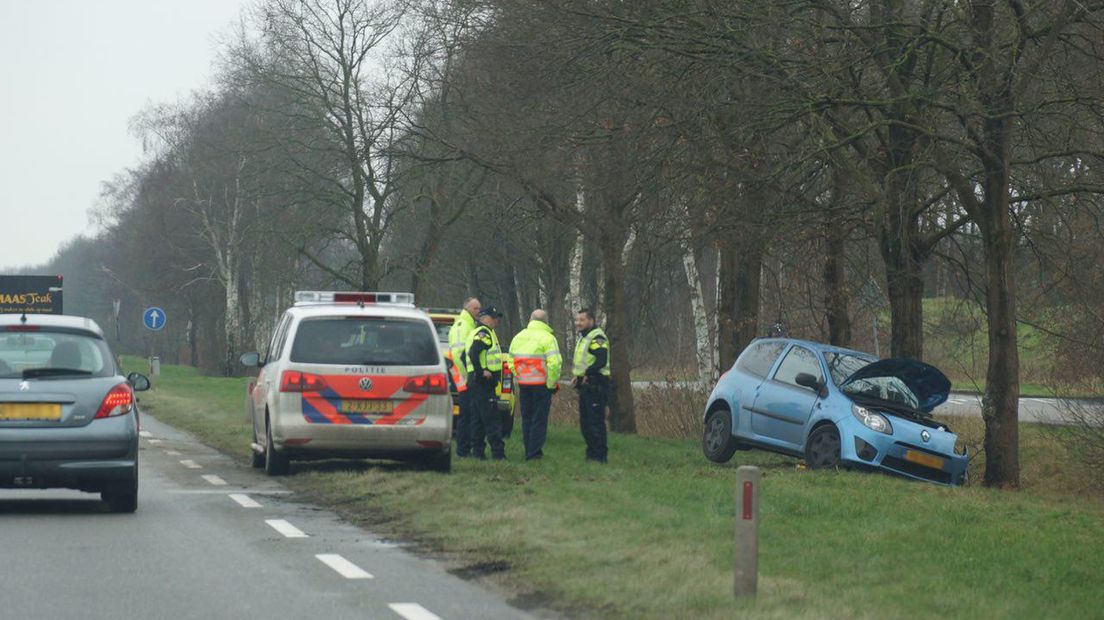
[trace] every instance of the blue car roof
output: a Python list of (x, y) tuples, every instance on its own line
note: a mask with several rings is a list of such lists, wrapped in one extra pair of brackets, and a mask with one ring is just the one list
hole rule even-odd
[(773, 341), (786, 343), (799, 344), (815, 351), (823, 353), (829, 352), (855, 354), (863, 356), (876, 357), (871, 353), (850, 349), (829, 344), (794, 338), (758, 338), (752, 341), (753, 343)]

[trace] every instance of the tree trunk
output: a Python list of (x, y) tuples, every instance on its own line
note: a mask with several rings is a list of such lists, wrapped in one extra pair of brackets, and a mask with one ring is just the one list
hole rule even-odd
[(1011, 114), (991, 114), (985, 122), (984, 173), (984, 201), (979, 219), (985, 253), (986, 297), (988, 320), (989, 354), (982, 413), (986, 427), (984, 444), (986, 463), (984, 484), (991, 487), (1018, 488), (1020, 483), (1018, 444), (1019, 365), (1017, 341), (1014, 258), (1015, 230), (1009, 214)]
[(683, 265), (689, 290), (695, 337), (695, 353), (698, 375), (698, 381), (704, 386), (710, 385), (713, 378), (713, 367), (712, 352), (715, 348), (710, 340), (709, 320), (706, 311), (702, 284), (694, 250), (688, 239), (684, 239), (681, 244), (683, 253)]
[(604, 266), (604, 304), (606, 320), (605, 330), (610, 340), (611, 393), (609, 405), (611, 430), (624, 433), (636, 433), (634, 402), (631, 380), (631, 330), (627, 324), (625, 284), (626, 269), (622, 260), (627, 234), (605, 236), (600, 243)]
[(849, 312), (849, 294), (847, 285), (845, 256), (846, 254), (847, 230), (840, 222), (840, 216), (844, 211), (846, 197), (844, 172), (836, 165), (832, 165), (833, 191), (824, 227), (826, 253), (823, 273), (825, 289), (825, 303), (829, 342), (835, 346), (847, 347), (851, 346), (852, 330)]
[(880, 244), (887, 275), (887, 293), (890, 305), (891, 323), (891, 356), (923, 360), (923, 260), (913, 252), (909, 235), (899, 230), (896, 234), (890, 226), (882, 229)]
[(756, 336), (759, 323), (760, 285), (764, 247), (758, 239), (741, 243), (731, 238), (723, 239), (720, 252), (719, 299), (718, 309), (719, 319), (718, 343), (720, 368), (730, 368), (740, 353)]

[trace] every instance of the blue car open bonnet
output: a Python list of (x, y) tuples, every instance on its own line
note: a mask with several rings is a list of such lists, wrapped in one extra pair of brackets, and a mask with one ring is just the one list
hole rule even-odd
[(891, 358), (877, 361), (861, 368), (850, 376), (841, 384), (841, 388), (852, 381), (877, 377), (895, 377), (900, 379), (915, 395), (922, 411), (928, 413), (948, 399), (952, 383), (940, 370), (928, 364), (910, 358)]

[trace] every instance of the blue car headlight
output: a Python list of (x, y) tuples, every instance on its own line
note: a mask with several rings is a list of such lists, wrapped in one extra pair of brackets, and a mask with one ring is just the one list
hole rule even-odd
[(856, 404), (852, 404), (852, 414), (857, 419), (865, 426), (870, 429), (880, 433), (889, 434), (893, 433), (892, 427), (888, 419), (883, 415)]

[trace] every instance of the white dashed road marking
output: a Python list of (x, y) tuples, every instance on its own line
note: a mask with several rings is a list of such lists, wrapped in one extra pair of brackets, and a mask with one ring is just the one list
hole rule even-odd
[(203, 475), (202, 478), (212, 485), (218, 486), (222, 486), (227, 485), (227, 482), (218, 476), (211, 474)]
[(187, 468), (192, 469), (199, 469), (202, 467), (193, 460), (181, 460), (180, 463)]
[(152, 439), (152, 438), (148, 440), (150, 444), (158, 444), (162, 443), (162, 440), (160, 439)]
[(347, 579), (372, 579), (373, 576), (338, 554), (317, 554), (315, 557)]
[(392, 603), (388, 605), (394, 612), (408, 620), (441, 620), (440, 617), (430, 612), (420, 605), (416, 603)]
[(294, 526), (286, 520), (279, 519), (265, 520), (268, 525), (287, 538), (308, 538), (308, 535)]
[(229, 494), (230, 498), (244, 508), (260, 508), (262, 505), (247, 495), (243, 494)]
[(174, 450), (165, 450), (165, 454), (169, 456), (178, 456), (182, 454), (178, 451)]
[(152, 433), (148, 431), (139, 431), (140, 438), (141, 437), (147, 438), (152, 437)]

